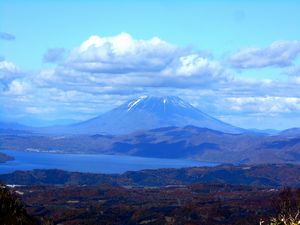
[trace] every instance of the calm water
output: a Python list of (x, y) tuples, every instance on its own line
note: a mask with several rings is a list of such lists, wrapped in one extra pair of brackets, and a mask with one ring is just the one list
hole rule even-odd
[(48, 153), (26, 152), (5, 150), (1, 152), (14, 157), (15, 161), (9, 161), (5, 163), (0, 163), (0, 173), (7, 173), (19, 170), (46, 169), (59, 169), (71, 171), (102, 173), (120, 173), (128, 171), (147, 169), (170, 168), (178, 168), (196, 166), (212, 166), (217, 165), (214, 163), (200, 162), (189, 160), (147, 158), (127, 156), (104, 155), (86, 154), (62, 154)]

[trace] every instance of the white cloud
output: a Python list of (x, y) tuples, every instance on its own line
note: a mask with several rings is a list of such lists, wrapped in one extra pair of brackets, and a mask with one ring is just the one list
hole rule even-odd
[(202, 76), (211, 77), (211, 79), (215, 78), (216, 77), (221, 77), (224, 71), (224, 70), (220, 63), (203, 57), (198, 54), (192, 54), (188, 55), (180, 56), (174, 63), (169, 65), (163, 72), (163, 74), (172, 76), (176, 75), (177, 76), (191, 77), (189, 76)]
[(265, 48), (246, 48), (239, 51), (233, 54), (229, 57), (229, 61), (233, 67), (241, 69), (256, 68), (261, 68), (270, 66), (283, 67), (291, 65), (293, 61), (298, 55), (300, 52), (300, 41), (278, 41), (273, 43), (269, 46)]
[(41, 87), (50, 87), (54, 85), (65, 90), (70, 90), (74, 89), (91, 93), (129, 94), (133, 92), (137, 93), (143, 91), (143, 89), (153, 87), (169, 87), (186, 88), (193, 87), (208, 86), (213, 83), (222, 82), (229, 77), (222, 65), (217, 61), (210, 59), (211, 57), (199, 52), (191, 52), (175, 46), (155, 37), (149, 40), (139, 40), (133, 39), (128, 33), (122, 33), (112, 37), (106, 37), (92, 36), (78, 47), (71, 51), (64, 64), (61, 64), (54, 69), (43, 70), (35, 76), (34, 83)]
[[(214, 58), (189, 49), (183, 49), (168, 43), (158, 38), (153, 38), (149, 40), (136, 40), (127, 34), (123, 33), (113, 37), (106, 37), (92, 36), (78, 47), (68, 53), (65, 62), (60, 63), (55, 67), (45, 68), (38, 72), (24, 73), (13, 63), (6, 61), (0, 64), (0, 69), (5, 75), (5, 81), (0, 82), (2, 93), (0, 97), (1, 104), (9, 111), (17, 111), (33, 115), (37, 117), (47, 114), (61, 118), (82, 118), (86, 119), (100, 114), (138, 95), (147, 94), (178, 95), (190, 101), (204, 111), (215, 116), (228, 116), (233, 114), (237, 116), (283, 114), (300, 114), (299, 89), (300, 79), (296, 76), (287, 76), (286, 80), (278, 81), (267, 79), (245, 78), (235, 74), (234, 70), (226, 68), (223, 63)], [(248, 67), (270, 65), (286, 65), (279, 60), (291, 63), (296, 54), (292, 49), (283, 52), (283, 48), (274, 44), (267, 48), (252, 50), (247, 53), (241, 65)], [(273, 54), (268, 56), (266, 49)], [(254, 62), (257, 56), (260, 63)], [(265, 61), (259, 58), (265, 56)]]
[(36, 107), (32, 106), (34, 107), (26, 107), (25, 110), (27, 113), (34, 114), (45, 114), (50, 113), (55, 111), (55, 109), (46, 107)]
[(31, 89), (31, 85), (27, 81), (21, 80), (13, 80), (12, 82), (8, 84), (8, 88), (7, 89), (4, 93), (7, 95), (17, 96), (26, 95)]
[(266, 115), (274, 113), (287, 113), (296, 112), (300, 113), (300, 98), (296, 97), (269, 96), (259, 96), (257, 97), (230, 97), (225, 99), (225, 103), (230, 109), (234, 111), (238, 111), (256, 113), (262, 113)]
[(82, 43), (80, 47), (72, 51), (66, 62), (66, 65), (76, 70), (87, 72), (100, 73), (119, 73), (142, 72), (146, 72), (159, 71), (165, 68), (173, 59), (176, 54), (177, 47), (162, 40), (156, 37), (149, 40), (136, 40), (126, 33), (122, 33), (112, 37), (91, 36), (89, 39)]
[(0, 61), (0, 71), (3, 72), (10, 73), (14, 73), (19, 71), (16, 65), (11, 62), (4, 60), (5, 61)]
[(4, 61), (0, 61), (0, 81), (3, 81), (15, 78), (16, 76), (20, 71), (18, 67), (13, 63), (9, 61), (3, 60)]

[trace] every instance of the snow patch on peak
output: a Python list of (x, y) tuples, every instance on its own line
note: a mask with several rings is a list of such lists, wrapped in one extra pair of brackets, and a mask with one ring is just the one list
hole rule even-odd
[(143, 95), (145, 96), (141, 96), (131, 101), (127, 104), (127, 112), (131, 111), (134, 108), (139, 107), (136, 105), (141, 105), (141, 101), (142, 102), (144, 103), (143, 108), (147, 107), (147, 106), (151, 108), (155, 106), (159, 107), (158, 106), (160, 105), (164, 107), (164, 111), (165, 109), (165, 107), (172, 105), (179, 108), (193, 109), (194, 107), (180, 98), (176, 96), (149, 96)]
[(140, 96), (139, 99), (144, 99), (148, 97), (147, 95), (142, 95), (144, 96)]
[(180, 99), (177, 103), (180, 107), (187, 108), (191, 108), (191, 105), (186, 103), (187, 102), (185, 102), (181, 100)]
[(128, 110), (126, 111), (129, 111), (142, 100), (148, 97), (146, 96), (140, 96), (139, 98), (133, 101), (128, 104)]
[(179, 107), (188, 108), (192, 108), (192, 106), (188, 103), (184, 101), (180, 98), (175, 96), (166, 96), (168, 97), (164, 97), (163, 100), (164, 103), (168, 102), (168, 103), (179, 106)]

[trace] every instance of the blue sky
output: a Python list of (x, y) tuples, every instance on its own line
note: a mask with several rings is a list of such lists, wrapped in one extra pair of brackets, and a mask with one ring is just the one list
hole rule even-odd
[[(131, 98), (143, 94), (176, 94), (191, 102), (205, 112), (238, 126), (281, 129), (300, 125), (300, 94), (298, 90), (300, 71), (300, 32), (299, 1), (237, 1), (232, 0), (178, 1), (52, 1), (28, 1), (2, 0), (0, 4), (0, 101), (1, 105), (0, 114), (3, 120), (42, 125), (67, 120), (83, 120), (104, 112)], [(88, 48), (80, 48), (84, 42)], [(120, 48), (119, 42), (123, 44)]]

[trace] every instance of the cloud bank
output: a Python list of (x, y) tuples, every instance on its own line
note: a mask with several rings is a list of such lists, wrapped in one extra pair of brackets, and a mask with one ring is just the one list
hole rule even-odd
[(265, 48), (246, 48), (239, 51), (231, 55), (229, 59), (230, 64), (234, 67), (239, 69), (260, 68), (268, 67), (272, 66), (277, 67), (284, 67), (288, 66), (292, 64), (294, 59), (299, 55), (300, 51), (300, 41), (278, 41), (273, 43), (269, 46)]
[(297, 67), (293, 66), (300, 51), (300, 41), (278, 41), (265, 48), (244, 48), (226, 58), (215, 58), (210, 54), (204, 54), (194, 49), (180, 47), (155, 37), (146, 40), (136, 39), (126, 32), (111, 37), (91, 36), (76, 47), (68, 50), (64, 48), (50, 48), (43, 56), (43, 62), (52, 63), (50, 68), (43, 68), (39, 71), (23, 71), (12, 62), (5, 60), (0, 61), (0, 83), (1, 91), (0, 102), (5, 106), (1, 115), (10, 115), (9, 112), (17, 118), (28, 115), (63, 119), (67, 118), (77, 120), (87, 119), (100, 114), (138, 95), (178, 95), (191, 102), (205, 112), (226, 120), (234, 115), (250, 119), (260, 117), (272, 118), (279, 115), (300, 116), (300, 97), (298, 76), (286, 76), (283, 71), (280, 76), (285, 76), (284, 80), (251, 78), (241, 76), (238, 69), (254, 69), (270, 67), (283, 68), (294, 74), (298, 73)]
[(136, 40), (126, 33), (122, 33), (112, 37), (91, 36), (89, 39), (82, 43), (80, 47), (72, 51), (67, 60), (66, 64), (73, 69), (84, 72), (101, 73), (113, 73), (111, 74), (120, 73), (145, 72), (153, 72), (160, 71), (166, 67), (173, 59), (176, 54), (177, 48), (170, 44), (155, 37), (149, 40)]

